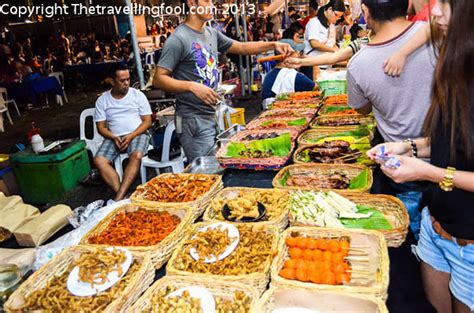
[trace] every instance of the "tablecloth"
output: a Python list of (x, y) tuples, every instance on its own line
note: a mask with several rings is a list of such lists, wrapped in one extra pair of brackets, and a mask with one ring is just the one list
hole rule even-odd
[(7, 88), (8, 96), (11, 99), (15, 99), (16, 101), (27, 102), (32, 102), (37, 103), (38, 97), (41, 93), (47, 93), (59, 95), (63, 95), (63, 91), (61, 86), (55, 77), (43, 77), (36, 80), (28, 81), (24, 81), (20, 83), (0, 83), (0, 87), (4, 87)]

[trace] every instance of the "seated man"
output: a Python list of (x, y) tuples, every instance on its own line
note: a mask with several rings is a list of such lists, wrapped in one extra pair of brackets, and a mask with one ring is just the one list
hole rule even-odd
[[(104, 93), (97, 99), (96, 104), (94, 121), (96, 121), (98, 132), (105, 138), (95, 157), (94, 162), (104, 180), (116, 193), (114, 200), (117, 201), (124, 198), (129, 188), (136, 178), (139, 171), (142, 157), (147, 153), (149, 142), (149, 138), (147, 131), (151, 124), (151, 109), (148, 101), (144, 94), (140, 91), (129, 87), (130, 83), (130, 76), (128, 68), (123, 65), (118, 65), (113, 72), (113, 89)], [(129, 154), (129, 161), (128, 165), (125, 169), (122, 182), (120, 182), (118, 174), (111, 164), (120, 154), (126, 152)]]
[[(297, 70), (284, 67), (284, 62), (278, 62), (275, 68), (268, 73), (265, 77), (262, 86), (262, 98), (264, 107), (273, 101), (275, 96), (281, 93), (305, 91), (310, 91), (314, 89), (316, 85), (313, 81), (301, 73), (297, 72)], [(283, 38), (280, 42), (287, 43), (297, 52), (303, 51), (305, 46), (303, 42), (300, 41), (298, 32), (292, 28), (288, 28), (283, 33)]]

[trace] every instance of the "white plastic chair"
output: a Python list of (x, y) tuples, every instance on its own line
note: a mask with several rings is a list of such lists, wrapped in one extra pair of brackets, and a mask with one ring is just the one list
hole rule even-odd
[(46, 74), (51, 74), (49, 73), (53, 72), (52, 62), (47, 58), (43, 61), (43, 69)]
[(0, 119), (1, 117), (0, 126), (0, 131), (3, 132), (4, 130), (3, 119), (1, 116), (1, 114), (6, 113), (7, 116), (9, 120), (11, 125), (13, 125), (13, 122), (9, 113), (8, 108), (5, 104), (3, 100), (4, 99), (0, 99)]
[[(95, 112), (95, 108), (90, 108), (82, 111), (80, 117), (80, 139), (86, 141), (86, 149), (90, 151), (94, 158), (104, 139), (98, 132), (97, 127), (95, 122), (93, 122), (93, 139), (88, 139), (85, 134), (86, 122), (87, 117), (94, 117)], [(122, 181), (123, 175), (123, 161), (128, 158), (128, 153), (121, 153), (114, 161), (114, 166), (118, 174), (120, 181)]]
[[(19, 117), (21, 117), (21, 115), (15, 100), (13, 99), (8, 99), (7, 89), (5, 88), (0, 88), (0, 96), (3, 98), (6, 109), (7, 107), (7, 112), (8, 110), (8, 106), (9, 104), (13, 104)], [(8, 114), (10, 121), (11, 119), (8, 113)]]
[(145, 61), (146, 65), (155, 65), (154, 56), (154, 52), (151, 52), (147, 53), (145, 57)]
[[(64, 98), (66, 103), (68, 103), (68, 99), (65, 91), (64, 82), (64, 76), (63, 72), (54, 72), (49, 74), (49, 77), (55, 77), (59, 83), (62, 89)], [(62, 98), (60, 95), (56, 95), (56, 100), (58, 104), (63, 105)]]
[(171, 167), (173, 173), (180, 173), (184, 171), (184, 152), (181, 148), (181, 155), (171, 160), (169, 158), (172, 136), (176, 128), (174, 121), (170, 121), (167, 126), (165, 130), (161, 159), (161, 162), (156, 161), (146, 156), (142, 159), (140, 172), (142, 184), (147, 183), (146, 168), (153, 168), (156, 170), (156, 174), (159, 175), (160, 173), (160, 169), (164, 168)]

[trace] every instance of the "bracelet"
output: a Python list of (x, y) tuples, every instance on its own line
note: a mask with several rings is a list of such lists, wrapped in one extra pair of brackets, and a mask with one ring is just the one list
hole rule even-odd
[(454, 188), (454, 176), (456, 169), (453, 167), (447, 167), (443, 180), (439, 182), (439, 186), (443, 191), (448, 192), (452, 191)]
[(408, 143), (412, 146), (411, 147), (412, 156), (416, 158), (418, 157), (418, 151), (416, 143), (413, 140), (409, 138), (405, 140), (403, 140), (403, 142)]

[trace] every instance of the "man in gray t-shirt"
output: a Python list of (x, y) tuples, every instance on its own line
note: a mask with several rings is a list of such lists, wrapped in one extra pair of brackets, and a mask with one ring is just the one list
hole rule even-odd
[[(347, 81), (349, 105), (361, 113), (367, 114), (373, 112), (376, 119), (378, 129), (385, 142), (401, 141), (408, 138), (417, 138), (422, 137), (422, 129), (426, 114), (431, 104), (431, 92), (434, 69), (436, 62), (432, 48), (427, 46), (419, 49), (409, 56), (401, 76), (394, 78), (384, 74), (383, 62), (410, 40), (424, 24), (412, 24), (405, 19), (409, 1), (391, 0), (362, 0), (362, 8), (367, 21), (368, 27), (376, 33), (370, 44), (363, 48), (351, 60), (348, 67)], [(420, 225), (420, 217), (419, 208), (422, 195), (420, 191), (422, 187), (415, 184), (396, 184), (377, 170), (374, 175), (373, 193), (386, 193), (395, 195), (403, 201), (409, 213), (412, 231), (417, 236)]]
[(192, 162), (194, 158), (206, 155), (213, 147), (217, 133), (217, 123), (215, 115), (215, 110), (218, 99), (216, 91), (219, 82), (218, 61), (218, 53), (230, 53), (251, 55), (274, 49), (283, 54), (288, 54), (293, 51), (288, 44), (273, 42), (255, 42), (243, 43), (232, 40), (214, 29), (206, 26), (207, 21), (211, 20), (215, 9), (211, 0), (187, 0), (185, 4), (188, 12), (184, 24), (180, 25), (167, 40), (163, 49), (153, 81), (154, 86), (165, 91), (176, 93), (176, 114), (175, 118), (177, 134), (184, 149), (188, 162)]

